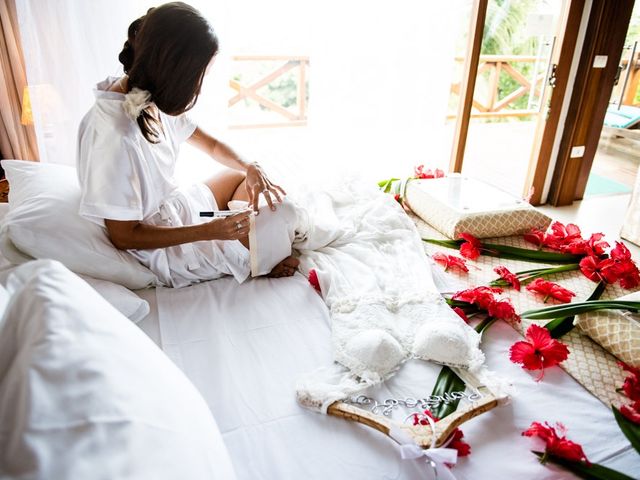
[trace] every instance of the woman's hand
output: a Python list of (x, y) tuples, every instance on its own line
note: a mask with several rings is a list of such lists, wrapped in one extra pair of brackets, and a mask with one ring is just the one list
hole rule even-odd
[(278, 203), (282, 203), (282, 196), (287, 194), (282, 188), (270, 182), (261, 167), (255, 163), (248, 166), (246, 174), (246, 186), (250, 204), (255, 212), (258, 212), (259, 194), (263, 194), (271, 210), (275, 210), (276, 208), (273, 203), (272, 195)]
[(246, 237), (249, 232), (249, 218), (252, 213), (251, 210), (243, 210), (236, 214), (228, 216), (228, 217), (216, 218), (206, 224), (207, 225), (211, 240), (237, 240)]
[(124, 221), (105, 219), (105, 224), (110, 239), (116, 248), (123, 250), (136, 249), (146, 249), (165, 248), (171, 246), (200, 241), (215, 240), (235, 240), (244, 238), (248, 235), (251, 210), (247, 209), (227, 217), (215, 218), (212, 221), (198, 224), (176, 227), (145, 224), (138, 221)]

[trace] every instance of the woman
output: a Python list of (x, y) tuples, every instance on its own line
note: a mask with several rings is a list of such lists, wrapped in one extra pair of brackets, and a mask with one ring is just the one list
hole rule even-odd
[[(218, 40), (212, 28), (196, 9), (180, 1), (153, 8), (130, 25), (127, 40), (119, 56), (125, 75), (119, 78), (110, 78), (98, 84), (95, 91), (96, 101), (81, 123), (79, 132), (78, 173), (82, 191), (80, 214), (104, 227), (115, 247), (127, 250), (155, 273), (162, 284), (177, 287), (230, 274), (242, 283), (249, 274), (248, 236), (251, 210), (245, 210), (230, 216), (206, 221), (199, 218), (199, 212), (226, 209), (231, 200), (248, 201), (257, 214), (259, 197), (263, 195), (270, 209), (275, 210), (285, 192), (269, 180), (258, 164), (247, 162), (229, 147), (195, 125), (185, 114), (197, 101), (204, 77), (213, 63), (218, 49)], [(172, 179), (180, 145), (185, 140), (204, 151), (228, 168), (204, 183), (179, 190)], [(272, 270), (271, 277), (292, 276), (299, 263), (297, 259), (288, 256)]]

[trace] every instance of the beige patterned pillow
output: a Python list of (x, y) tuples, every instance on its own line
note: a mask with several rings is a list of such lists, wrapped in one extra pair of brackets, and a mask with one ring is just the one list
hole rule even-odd
[[(636, 368), (640, 368), (640, 315), (626, 311), (614, 310), (601, 310), (576, 316), (574, 324), (578, 326), (580, 331), (602, 346), (606, 350), (624, 362)], [(636, 301), (640, 300), (640, 291), (619, 298), (619, 300), (627, 300)]]
[(459, 238), (460, 233), (469, 233), (479, 238), (487, 238), (508, 236), (526, 233), (533, 228), (546, 229), (551, 222), (550, 218), (530, 205), (530, 204), (486, 183), (471, 178), (460, 176), (451, 176), (443, 178), (408, 181), (406, 189), (405, 202), (414, 212), (426, 222), (448, 237), (454, 239)]

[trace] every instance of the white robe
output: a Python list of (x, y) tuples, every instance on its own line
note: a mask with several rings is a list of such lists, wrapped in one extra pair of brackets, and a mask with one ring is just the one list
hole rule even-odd
[[(170, 116), (160, 112), (164, 133), (157, 144), (150, 143), (143, 136), (137, 123), (126, 115), (123, 108), (125, 95), (107, 90), (116, 78), (109, 78), (96, 86), (95, 103), (83, 119), (79, 129), (77, 167), (82, 193), (79, 214), (104, 227), (104, 219), (119, 220), (137, 220), (151, 225), (180, 226), (201, 223), (209, 220), (199, 217), (199, 212), (218, 209), (214, 196), (204, 184), (197, 184), (185, 189), (179, 189), (174, 180), (174, 172), (180, 144), (191, 136), (196, 126), (186, 115)], [(162, 285), (179, 287), (232, 274), (240, 283), (248, 277), (250, 268), (248, 251), (240, 242), (235, 241), (204, 241), (158, 249), (130, 250), (131, 254), (155, 274)]]

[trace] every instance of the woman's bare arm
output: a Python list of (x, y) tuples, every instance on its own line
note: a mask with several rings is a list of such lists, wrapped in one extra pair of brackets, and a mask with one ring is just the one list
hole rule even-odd
[(208, 240), (239, 240), (245, 238), (249, 231), (249, 209), (227, 217), (217, 218), (205, 223), (187, 226), (176, 227), (145, 224), (138, 221), (122, 221), (105, 219), (105, 224), (110, 239), (116, 248), (124, 250), (131, 249), (147, 249), (162, 248), (192, 242)]
[(198, 127), (197, 127), (191, 136), (187, 139), (188, 143), (201, 150), (221, 164), (233, 169), (247, 172), (248, 168), (253, 164), (243, 159), (240, 155), (224, 142), (220, 141)]
[(277, 202), (281, 202), (281, 197), (287, 194), (281, 187), (270, 182), (265, 173), (257, 163), (251, 163), (246, 161), (230, 147), (212, 136), (198, 127), (188, 140), (189, 143), (203, 151), (218, 162), (230, 168), (246, 172), (246, 186), (250, 204), (255, 211), (258, 211), (259, 194), (263, 194), (269, 206), (275, 210), (271, 196), (273, 196)]

